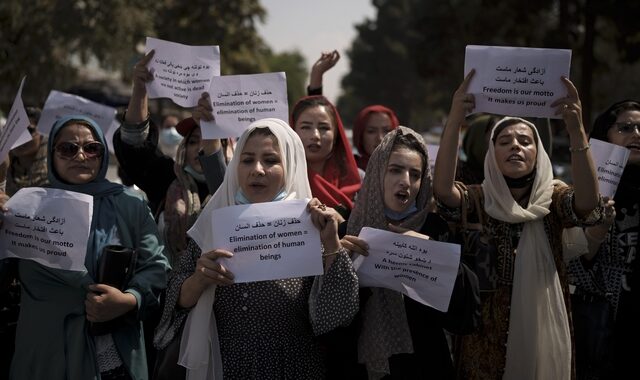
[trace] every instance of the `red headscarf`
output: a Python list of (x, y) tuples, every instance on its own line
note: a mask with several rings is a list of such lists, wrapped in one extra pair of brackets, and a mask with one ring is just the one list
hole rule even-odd
[(336, 135), (332, 152), (325, 162), (323, 173), (318, 173), (308, 168), (308, 176), (313, 196), (325, 204), (332, 207), (342, 205), (351, 210), (353, 206), (353, 198), (361, 186), (361, 181), (356, 163), (340, 117), (334, 105), (323, 96), (309, 96), (299, 99), (292, 110), (290, 123), (291, 127), (295, 129), (296, 118), (308, 107), (308, 102), (313, 102), (313, 106), (323, 105), (331, 112), (336, 123)]
[(391, 126), (392, 130), (397, 128), (399, 124), (396, 114), (390, 109), (381, 105), (371, 105), (361, 110), (358, 115), (354, 123), (353, 140), (354, 144), (358, 150), (359, 154), (357, 158), (357, 164), (360, 169), (365, 170), (370, 157), (370, 154), (365, 151), (364, 144), (364, 132), (369, 116), (373, 113), (383, 113), (388, 115), (391, 121)]

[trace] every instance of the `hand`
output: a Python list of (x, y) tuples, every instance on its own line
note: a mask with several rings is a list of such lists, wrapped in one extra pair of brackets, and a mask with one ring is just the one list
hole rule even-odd
[(465, 118), (468, 113), (472, 112), (475, 107), (475, 98), (473, 94), (467, 94), (468, 87), (475, 73), (475, 69), (472, 69), (467, 75), (456, 91), (454, 93), (450, 110), (447, 122), (447, 124), (454, 123), (451, 125), (460, 126), (465, 122)]
[(412, 230), (390, 224), (388, 224), (388, 227), (391, 232), (399, 233), (404, 235), (406, 236), (410, 236), (415, 237), (426, 240), (430, 240), (430, 238), (428, 235), (422, 234)]
[(91, 322), (104, 322), (112, 320), (136, 308), (137, 304), (137, 298), (132, 294), (128, 293), (124, 293), (118, 289), (104, 284), (93, 284), (88, 286), (90, 291), (86, 294), (85, 304), (87, 319)]
[(200, 121), (203, 120), (208, 122), (215, 121), (213, 114), (212, 102), (208, 93), (204, 91), (198, 101), (197, 106), (193, 109), (192, 114), (193, 119), (195, 120), (196, 124), (200, 126)]
[(4, 214), (9, 211), (5, 204), (6, 204), (9, 199), (9, 196), (5, 193), (0, 191), (0, 227), (2, 227)]
[(567, 77), (560, 78), (567, 89), (567, 94), (565, 97), (558, 99), (551, 104), (551, 107), (556, 107), (555, 115), (562, 115), (569, 133), (584, 130), (582, 116), (582, 110), (581, 103), (578, 92), (574, 85)]
[(232, 253), (228, 251), (220, 249), (215, 249), (201, 255), (196, 264), (196, 269), (193, 276), (200, 284), (207, 285), (232, 285), (234, 282), (234, 275), (224, 266), (217, 260), (220, 258), (229, 258), (234, 257)]
[(350, 235), (346, 235), (340, 240), (340, 244), (346, 249), (353, 253), (356, 253), (363, 256), (368, 256), (368, 252), (369, 246), (365, 241), (356, 236)]
[(314, 89), (322, 87), (322, 78), (324, 73), (332, 68), (340, 59), (340, 55), (337, 50), (330, 52), (322, 52), (320, 57), (313, 65), (311, 69), (310, 76), (310, 88)]
[(604, 197), (604, 202), (605, 202), (604, 206), (603, 225), (606, 226), (607, 230), (608, 230), (615, 220), (616, 216), (615, 206), (615, 202), (614, 200), (609, 198), (610, 197)]
[(313, 199), (308, 203), (307, 208), (310, 213), (312, 222), (316, 228), (320, 231), (320, 235), (322, 243), (326, 252), (329, 253), (337, 251), (341, 247), (338, 235), (338, 225), (341, 218), (338, 212), (332, 208), (322, 204), (317, 204)]
[(154, 78), (153, 74), (147, 67), (147, 65), (155, 54), (154, 50), (149, 51), (143, 58), (134, 65), (132, 74), (133, 80), (133, 85), (135, 90), (142, 91), (144, 90), (146, 93), (146, 83), (152, 81)]

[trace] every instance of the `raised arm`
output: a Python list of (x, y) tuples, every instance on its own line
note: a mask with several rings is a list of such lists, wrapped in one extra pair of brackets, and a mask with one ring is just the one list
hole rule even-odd
[(330, 52), (322, 52), (320, 57), (313, 65), (311, 69), (310, 76), (310, 83), (308, 89), (308, 95), (321, 95), (322, 93), (323, 77), (324, 73), (331, 69), (340, 60), (340, 55), (337, 50)]
[(589, 214), (598, 205), (599, 199), (599, 191), (595, 167), (591, 156), (589, 153), (589, 146), (582, 119), (582, 109), (577, 89), (569, 79), (563, 77), (562, 80), (567, 89), (567, 96), (554, 101), (550, 106), (557, 107), (556, 114), (561, 114), (565, 122), (569, 136), (571, 157), (572, 174), (574, 185), (574, 211), (578, 217), (583, 217)]
[(441, 137), (440, 144), (435, 164), (433, 186), (435, 197), (441, 202), (447, 206), (453, 208), (460, 207), (461, 201), (461, 195), (454, 183), (456, 169), (458, 156), (458, 144), (461, 128), (465, 121), (465, 116), (475, 108), (475, 97), (471, 94), (467, 94), (468, 86), (476, 70), (471, 70), (467, 75), (464, 80), (455, 92), (453, 96), (450, 112)]
[(125, 117), (125, 122), (129, 124), (139, 124), (148, 118), (148, 97), (146, 89), (146, 83), (153, 80), (153, 75), (146, 66), (154, 56), (154, 50), (152, 50), (134, 65), (133, 73), (133, 87), (131, 96)]

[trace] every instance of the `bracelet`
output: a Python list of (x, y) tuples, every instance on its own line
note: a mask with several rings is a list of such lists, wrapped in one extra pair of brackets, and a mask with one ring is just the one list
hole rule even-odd
[(580, 152), (585, 151), (590, 148), (590, 144), (588, 142), (588, 144), (582, 147), (578, 148), (574, 148), (570, 147), (569, 150), (572, 153), (576, 152)]
[(341, 248), (337, 250), (337, 251), (329, 253), (323, 253), (322, 256), (324, 258), (336, 255), (342, 252), (343, 250), (343, 248)]

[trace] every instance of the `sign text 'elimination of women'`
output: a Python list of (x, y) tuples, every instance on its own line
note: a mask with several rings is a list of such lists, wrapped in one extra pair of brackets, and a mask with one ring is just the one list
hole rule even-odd
[[(259, 203), (247, 205), (231, 206), (215, 210), (212, 215), (211, 228), (207, 231), (189, 231), (189, 235), (197, 242), (204, 253), (213, 249), (224, 249), (234, 254), (233, 258), (220, 260), (234, 275), (234, 281), (238, 283), (281, 279), (319, 275), (323, 272), (319, 232), (312, 222), (307, 207), (308, 200), (292, 200), (287, 201)], [(199, 227), (208, 223), (195, 223)]]
[(93, 210), (93, 197), (85, 194), (56, 189), (34, 187), (21, 189), (8, 200), (6, 206), (9, 210), (4, 216), (0, 234), (0, 259), (13, 257), (14, 258), (29, 259), (51, 268), (79, 271), (86, 270), (84, 265), (87, 245)]

